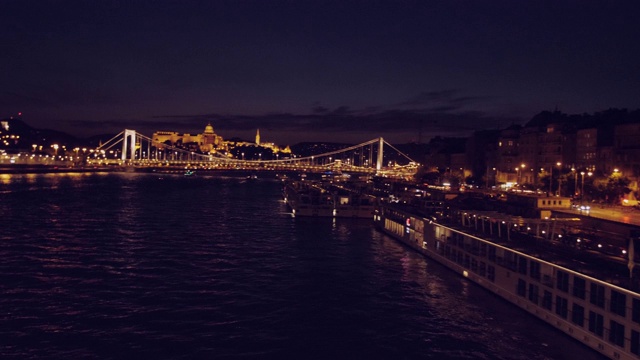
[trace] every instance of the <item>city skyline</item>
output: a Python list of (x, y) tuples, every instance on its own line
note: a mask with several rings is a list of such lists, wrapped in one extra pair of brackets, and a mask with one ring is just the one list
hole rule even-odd
[(258, 127), (265, 138), (280, 144), (308, 141), (358, 142), (382, 135), (393, 142), (427, 141), (434, 136), (466, 136), (478, 129), (502, 129), (514, 123), (523, 124), (541, 111), (557, 109), (566, 113), (589, 113), (610, 108), (640, 109), (640, 67), (635, 62), (640, 51), (637, 39), (640, 33), (633, 17), (639, 8), (635, 2), (574, 4), (570, 2), (519, 5), (511, 2), (472, 3), (394, 2), (180, 2), (7, 2), (0, 5), (0, 38), (13, 50), (4, 53), (0, 105), (4, 118), (23, 112), (23, 119), (33, 127), (58, 129), (80, 137), (132, 128), (147, 133), (160, 130), (187, 132), (201, 129), (208, 121), (225, 137), (251, 138)]

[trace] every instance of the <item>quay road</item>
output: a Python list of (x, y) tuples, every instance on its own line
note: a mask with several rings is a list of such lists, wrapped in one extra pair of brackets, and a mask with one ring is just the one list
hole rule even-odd
[(593, 205), (589, 211), (579, 210), (575, 209), (560, 211), (564, 213), (580, 215), (593, 217), (601, 219), (613, 221), (631, 225), (640, 226), (640, 210), (629, 206), (596, 205)]

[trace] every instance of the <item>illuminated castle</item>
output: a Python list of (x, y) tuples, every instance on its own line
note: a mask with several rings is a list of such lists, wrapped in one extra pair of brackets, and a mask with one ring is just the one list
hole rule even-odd
[(223, 140), (222, 136), (216, 134), (211, 123), (208, 123), (202, 134), (181, 134), (177, 132), (162, 131), (154, 132), (152, 137), (154, 142), (164, 144), (176, 145), (184, 147), (195, 147), (202, 152), (206, 153), (218, 150), (222, 150), (226, 148), (226, 146)]

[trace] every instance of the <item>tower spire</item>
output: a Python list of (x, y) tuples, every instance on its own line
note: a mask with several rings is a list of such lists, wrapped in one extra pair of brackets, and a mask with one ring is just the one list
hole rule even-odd
[(258, 128), (257, 131), (255, 139), (255, 143), (258, 145), (260, 145), (260, 133)]

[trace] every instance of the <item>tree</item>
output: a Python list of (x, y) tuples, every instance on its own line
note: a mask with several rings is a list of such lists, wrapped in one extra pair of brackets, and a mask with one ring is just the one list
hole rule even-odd
[(594, 193), (592, 193), (593, 197), (604, 201), (608, 203), (619, 204), (622, 198), (632, 190), (629, 188), (630, 180), (626, 177), (622, 177), (618, 172), (612, 174), (608, 177), (599, 179), (594, 181)]

